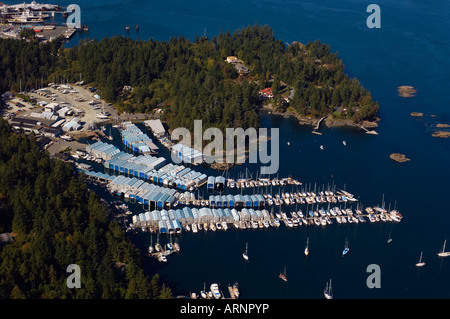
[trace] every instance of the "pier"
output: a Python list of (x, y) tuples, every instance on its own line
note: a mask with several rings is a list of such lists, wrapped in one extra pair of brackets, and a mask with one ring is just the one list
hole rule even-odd
[(319, 119), (319, 120), (313, 130), (312, 133), (316, 134), (320, 134), (321, 136), (321, 134), (322, 133), (318, 132), (318, 128), (319, 130), (321, 123), (329, 116), (327, 115), (323, 117)]
[(366, 134), (377, 135), (379, 134), (374, 130), (369, 130), (365, 128), (365, 127), (361, 125), (360, 128), (364, 130), (366, 133)]

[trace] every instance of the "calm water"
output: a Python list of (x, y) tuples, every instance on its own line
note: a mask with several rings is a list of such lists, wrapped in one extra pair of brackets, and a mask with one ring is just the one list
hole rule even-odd
[[(331, 51), (337, 51), (345, 63), (347, 73), (359, 79), (381, 105), (379, 136), (366, 135), (357, 130), (343, 129), (321, 129), (323, 136), (312, 135), (310, 127), (300, 127), (293, 118), (266, 116), (262, 118), (262, 126), (281, 128), (281, 154), (280, 177), (291, 175), (307, 184), (322, 186), (333, 183), (358, 195), (364, 205), (380, 204), (384, 193), (386, 203), (396, 204), (405, 217), (401, 224), (390, 223), (330, 225), (325, 228), (309, 227), (241, 231), (186, 233), (179, 238), (182, 253), (170, 256), (168, 265), (161, 265), (149, 259), (145, 264), (151, 273), (158, 272), (163, 279), (170, 282), (175, 294), (187, 294), (191, 291), (199, 292), (206, 285), (216, 282), (225, 290), (228, 283), (239, 281), (243, 298), (321, 298), (326, 281), (332, 278), (335, 298), (450, 298), (450, 260), (439, 259), (436, 255), (446, 238), (450, 238), (449, 168), (450, 142), (430, 137), (436, 123), (450, 123), (449, 74), (450, 4), (439, 1), (380, 1), (382, 22), (382, 29), (368, 29), (365, 24), (368, 1), (321, 1), (309, 2), (273, 0), (269, 1), (151, 1), (147, 2), (123, 1), (77, 1), (82, 10), (82, 19), (90, 28), (89, 34), (76, 35), (70, 44), (76, 43), (81, 37), (105, 37), (119, 34), (126, 35), (125, 26), (130, 24), (131, 30), (127, 35), (133, 38), (165, 40), (178, 35), (192, 38), (205, 32), (208, 36), (256, 23), (271, 25), (276, 37), (288, 42), (297, 41), (304, 43), (318, 39), (331, 45)], [(366, 285), (366, 266), (378, 263), (382, 272), (380, 289), (368, 289)], [(412, 85), (418, 90), (417, 97), (409, 99), (398, 98), (396, 88), (400, 85)], [(405, 153), (413, 161), (402, 164), (392, 162), (388, 155), (394, 152)], [(148, 233), (136, 235), (136, 244), (144, 250), (151, 239)], [(255, 174), (257, 165), (234, 167), (229, 173), (235, 177), (247, 167)], [(276, 277), (286, 265), (289, 281), (287, 285)], [(423, 249), (426, 266), (420, 270), (414, 266)], [(250, 263), (244, 262), (241, 255), (245, 247), (245, 241), (249, 243)], [(345, 238), (349, 239), (351, 251), (345, 258), (341, 258)], [(303, 252), (306, 237), (310, 238), (310, 255), (306, 260)], [(408, 115), (413, 111), (426, 113), (422, 120)], [(394, 241), (390, 244), (385, 243), (390, 231)], [(134, 28), (137, 23), (140, 27), (139, 33)], [(72, 1), (61, 1), (62, 6)]]

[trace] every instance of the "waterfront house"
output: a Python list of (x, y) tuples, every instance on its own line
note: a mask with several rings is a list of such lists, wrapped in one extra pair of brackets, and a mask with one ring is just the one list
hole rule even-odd
[(272, 88), (269, 87), (264, 89), (259, 92), (259, 96), (262, 98), (269, 99), (273, 98), (274, 96)]

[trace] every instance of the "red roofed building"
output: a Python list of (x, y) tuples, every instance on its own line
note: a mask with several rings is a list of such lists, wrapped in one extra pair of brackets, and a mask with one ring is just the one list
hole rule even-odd
[(265, 98), (272, 98), (274, 97), (272, 88), (269, 87), (264, 89), (259, 92), (260, 96), (264, 97)]

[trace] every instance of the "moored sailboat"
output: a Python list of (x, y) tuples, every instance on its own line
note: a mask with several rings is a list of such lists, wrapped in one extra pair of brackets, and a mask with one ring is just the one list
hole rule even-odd
[(249, 261), (248, 252), (248, 243), (246, 243), (246, 249), (244, 253), (242, 254), (243, 258), (247, 261)]
[(309, 255), (309, 236), (307, 239), (306, 246), (304, 250), (304, 253), (306, 257)]
[(331, 280), (330, 278), (329, 284), (327, 281), (326, 286), (324, 291), (324, 295), (326, 299), (333, 299), (332, 289)]
[(347, 253), (348, 255), (349, 249), (348, 244), (348, 240), (346, 238), (345, 245), (344, 249), (342, 253), (342, 257), (344, 257)]
[(278, 277), (284, 281), (285, 282), (289, 281), (288, 280), (286, 274), (286, 267), (285, 265), (284, 270), (282, 273), (280, 273)]
[(422, 250), (421, 253), (420, 258), (418, 263), (416, 263), (416, 267), (422, 267), (426, 264), (425, 263), (423, 260), (422, 262), (423, 252)]
[(450, 252), (445, 252), (446, 242), (446, 241), (445, 239), (441, 252), (438, 253), (438, 256), (441, 257), (446, 257), (450, 256)]

